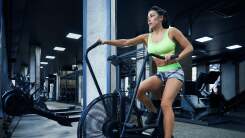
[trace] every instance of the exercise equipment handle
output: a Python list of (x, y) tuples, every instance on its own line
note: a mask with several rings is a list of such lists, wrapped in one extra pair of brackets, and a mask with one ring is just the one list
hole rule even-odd
[(94, 81), (96, 87), (100, 96), (102, 96), (102, 92), (99, 86), (98, 82), (96, 78), (90, 62), (88, 57), (88, 53), (93, 49), (97, 47), (97, 46), (102, 44), (102, 41), (100, 40), (98, 40), (88, 48), (87, 49), (85, 55), (85, 60), (87, 64), (89, 70)]
[(97, 40), (97, 41), (88, 48), (87, 48), (86, 52), (86, 56), (87, 58), (87, 54), (93, 49), (97, 47), (97, 46), (102, 44), (102, 41), (101, 40)]
[[(155, 57), (161, 59), (165, 59), (165, 57), (163, 56), (158, 55), (150, 53), (150, 54), (147, 55), (150, 56)], [(178, 58), (178, 55), (173, 55), (172, 54), (171, 59), (175, 59)]]

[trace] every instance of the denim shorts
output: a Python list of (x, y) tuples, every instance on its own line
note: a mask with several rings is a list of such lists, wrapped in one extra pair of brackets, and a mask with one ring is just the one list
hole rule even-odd
[(158, 72), (156, 75), (160, 80), (164, 82), (168, 80), (167, 79), (173, 78), (177, 78), (176, 79), (181, 81), (183, 84), (184, 80), (184, 73), (182, 69), (180, 68), (181, 69), (174, 70), (163, 72)]

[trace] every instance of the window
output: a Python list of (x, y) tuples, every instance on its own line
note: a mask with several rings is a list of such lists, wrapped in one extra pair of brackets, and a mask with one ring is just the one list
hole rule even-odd
[(192, 68), (192, 81), (196, 81), (197, 77), (197, 68), (198, 67), (194, 66)]
[(209, 67), (209, 71), (220, 71), (220, 64), (210, 64)]
[[(215, 71), (220, 72), (220, 64), (210, 64), (209, 67), (209, 71)], [(217, 84), (209, 84), (209, 88), (210, 90)], [(219, 79), (219, 78), (218, 77), (218, 79)]]

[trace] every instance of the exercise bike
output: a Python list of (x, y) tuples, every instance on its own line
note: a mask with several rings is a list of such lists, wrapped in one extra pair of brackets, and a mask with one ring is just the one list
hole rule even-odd
[[(99, 94), (99, 96), (90, 103), (84, 110), (81, 114), (81, 117), (78, 126), (78, 130), (77, 132), (78, 138), (95, 138), (93, 137), (104, 138), (104, 137), (111, 138), (162, 138), (163, 136), (163, 122), (162, 118), (163, 118), (162, 112), (163, 111), (159, 110), (157, 119), (155, 124), (146, 126), (143, 125), (142, 116), (142, 111), (136, 107), (136, 95), (144, 72), (144, 68), (149, 57), (152, 56), (159, 58), (164, 59), (163, 57), (157, 55), (151, 54), (147, 54), (144, 59), (132, 98), (127, 97), (124, 93), (119, 90), (115, 90), (113, 93), (103, 94), (102, 93), (95, 75), (88, 58), (88, 53), (102, 43), (98, 41), (86, 50), (85, 60)], [(171, 57), (176, 59), (176, 56)]]

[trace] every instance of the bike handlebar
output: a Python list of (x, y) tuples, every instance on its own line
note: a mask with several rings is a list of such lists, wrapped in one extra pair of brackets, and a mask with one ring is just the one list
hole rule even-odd
[(99, 45), (103, 44), (102, 43), (102, 41), (100, 40), (98, 40), (93, 44), (86, 50), (86, 54), (91, 50), (98, 46)]
[[(150, 53), (146, 56), (151, 56), (161, 59), (165, 60), (164, 59), (166, 58), (163, 56), (158, 55)], [(178, 58), (178, 55), (172, 55), (170, 59), (172, 59), (170, 60), (174, 59)]]
[(91, 74), (94, 81), (96, 87), (100, 96), (102, 95), (102, 93), (97, 80), (94, 73), (91, 65), (88, 58), (88, 54), (91, 50), (95, 48), (99, 45), (103, 43), (102, 42), (101, 40), (98, 40), (88, 48), (87, 49), (85, 55), (85, 60), (87, 64), (89, 70)]
[[(97, 46), (102, 44), (102, 41), (100, 40), (98, 40), (93, 44), (86, 50), (86, 54), (91, 50), (97, 47)], [(151, 53), (150, 53), (147, 55), (148, 57), (151, 56), (161, 59), (165, 59), (165, 57), (163, 56), (158, 55)], [(179, 57), (177, 55), (173, 55), (172, 54), (171, 59), (175, 59)], [(110, 61), (110, 58), (109, 59)]]

